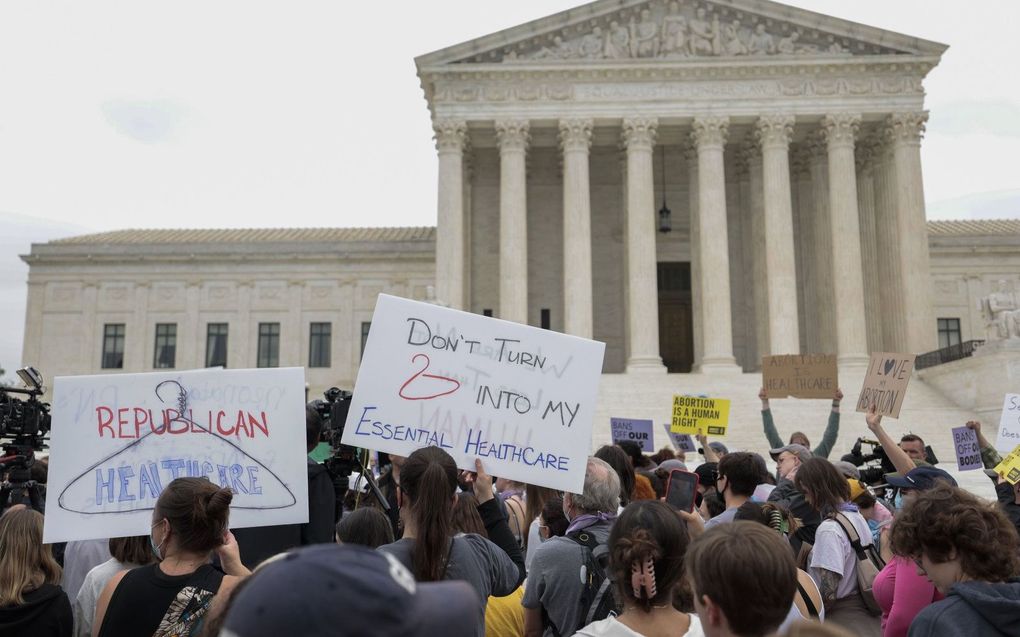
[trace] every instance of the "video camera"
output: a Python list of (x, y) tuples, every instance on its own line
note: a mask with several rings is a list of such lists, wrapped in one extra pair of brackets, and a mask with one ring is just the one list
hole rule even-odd
[[(860, 471), (860, 480), (869, 485), (877, 485), (885, 482), (885, 474), (897, 471), (879, 441), (862, 438), (858, 438), (852, 448), (851, 453), (843, 456), (841, 460), (849, 462), (858, 467)], [(925, 447), (926, 461), (930, 464), (934, 465), (938, 463), (938, 459), (930, 445)], [(871, 447), (870, 453), (862, 453), (862, 445), (867, 445)]]
[[(35, 461), (35, 452), (45, 449), (45, 436), (50, 430), (50, 405), (38, 399), (44, 392), (41, 374), (31, 366), (16, 371), (18, 375), (27, 387), (23, 389), (0, 386), (0, 439), (4, 455), (0, 459), (0, 477), (7, 475), (0, 486), (0, 509), (4, 509), (10, 504), (24, 503), (39, 511), (44, 512), (43, 499), (39, 484), (31, 478), (31, 468)], [(17, 398), (14, 394), (27, 395), (26, 399)]]

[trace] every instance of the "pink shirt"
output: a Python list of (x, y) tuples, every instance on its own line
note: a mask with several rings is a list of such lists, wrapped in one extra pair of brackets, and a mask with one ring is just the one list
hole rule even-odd
[(935, 601), (943, 599), (943, 597), (926, 577), (917, 574), (917, 569), (913, 562), (905, 558), (894, 556), (876, 577), (873, 584), (873, 592), (876, 600), (883, 612), (881, 621), (883, 637), (906, 637), (911, 623), (920, 611)]

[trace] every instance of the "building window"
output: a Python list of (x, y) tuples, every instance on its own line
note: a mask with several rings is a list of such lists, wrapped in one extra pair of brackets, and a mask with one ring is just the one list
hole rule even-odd
[(493, 315), (493, 311), (494, 310), (486, 308), (488, 309), (483, 309), (483, 316), (488, 317), (492, 317)]
[(370, 329), (371, 322), (361, 322), (361, 343), (360, 358), (364, 358), (363, 357)]
[(960, 319), (956, 318), (937, 318), (939, 349), (961, 344), (961, 334)]
[(176, 329), (177, 325), (172, 323), (158, 323), (156, 327), (153, 367), (157, 369), (170, 369), (175, 367), (176, 339)]
[(209, 323), (207, 326), (207, 336), (206, 367), (227, 367), (228, 323)]
[(259, 329), (257, 355), (257, 367), (262, 368), (275, 367), (279, 367), (279, 355), (280, 323), (259, 323)]
[(312, 322), (310, 326), (309, 361), (309, 367), (330, 367), (331, 363), (331, 323), (327, 322)]
[(103, 349), (101, 364), (102, 368), (107, 369), (122, 369), (124, 354), (125, 324), (104, 324)]
[(550, 329), (551, 322), (550, 309), (546, 308), (542, 308), (540, 312), (540, 325), (542, 329)]

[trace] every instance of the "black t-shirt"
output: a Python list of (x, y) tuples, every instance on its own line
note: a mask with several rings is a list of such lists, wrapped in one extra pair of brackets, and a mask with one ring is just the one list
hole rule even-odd
[(213, 597), (219, 590), (224, 574), (210, 565), (204, 565), (191, 574), (176, 576), (165, 575), (159, 568), (157, 563), (130, 570), (118, 584), (112, 596), (99, 633), (99, 637), (136, 637), (140, 635), (198, 635)]

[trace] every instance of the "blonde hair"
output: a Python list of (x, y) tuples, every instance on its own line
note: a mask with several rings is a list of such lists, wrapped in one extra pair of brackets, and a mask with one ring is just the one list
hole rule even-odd
[(53, 558), (50, 546), (42, 544), (43, 515), (32, 509), (23, 509), (8, 512), (0, 518), (0, 608), (24, 604), (23, 593), (37, 588), (44, 583), (59, 584), (61, 579), (61, 568)]

